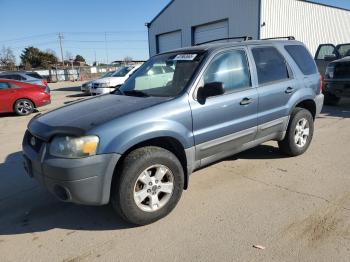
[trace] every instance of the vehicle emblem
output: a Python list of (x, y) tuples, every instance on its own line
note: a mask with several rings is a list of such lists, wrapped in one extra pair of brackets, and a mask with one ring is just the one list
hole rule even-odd
[(34, 147), (36, 145), (36, 141), (35, 137), (31, 137), (30, 142), (30, 144)]

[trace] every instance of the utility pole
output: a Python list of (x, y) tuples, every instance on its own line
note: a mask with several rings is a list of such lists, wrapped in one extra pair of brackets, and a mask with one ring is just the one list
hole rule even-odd
[(58, 35), (60, 47), (61, 53), (62, 64), (64, 67), (64, 63), (63, 50), (62, 42), (63, 38), (64, 38), (62, 33), (59, 33)]
[(96, 65), (97, 65), (96, 54), (96, 50), (94, 48), (94, 56)]
[(109, 60), (108, 56), (108, 52), (107, 39), (107, 32), (105, 32), (105, 45), (106, 59), (106, 63), (107, 65)]

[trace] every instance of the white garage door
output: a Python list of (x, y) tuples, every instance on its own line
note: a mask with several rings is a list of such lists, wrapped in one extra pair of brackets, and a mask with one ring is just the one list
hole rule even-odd
[(181, 31), (175, 31), (177, 32), (165, 33), (167, 34), (158, 35), (158, 53), (162, 53), (167, 51), (179, 48), (183, 47), (182, 46), (181, 35)]
[(224, 21), (216, 22), (204, 25), (198, 26), (194, 28), (194, 44), (197, 44), (217, 39), (226, 38), (229, 36), (228, 31), (228, 21), (226, 20)]

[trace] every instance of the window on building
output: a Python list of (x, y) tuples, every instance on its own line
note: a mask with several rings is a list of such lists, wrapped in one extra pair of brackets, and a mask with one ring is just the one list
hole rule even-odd
[(285, 60), (283, 56), (279, 53), (277, 49), (273, 47), (259, 47), (257, 48), (253, 48), (252, 51), (256, 66), (257, 70), (258, 77), (258, 81), (260, 85), (273, 82), (278, 81), (289, 79), (289, 71)]
[(251, 86), (251, 83), (249, 67), (245, 51), (241, 50), (235, 50), (226, 52), (215, 57), (211, 63), (203, 76), (204, 84), (214, 82), (222, 82), (226, 94), (241, 89), (246, 88)]

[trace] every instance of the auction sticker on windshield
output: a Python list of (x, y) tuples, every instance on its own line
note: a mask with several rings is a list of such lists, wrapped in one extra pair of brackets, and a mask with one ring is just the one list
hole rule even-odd
[(180, 61), (178, 60), (185, 61), (191, 61), (195, 59), (197, 55), (198, 54), (180, 54), (176, 56), (173, 60), (175, 60)]

